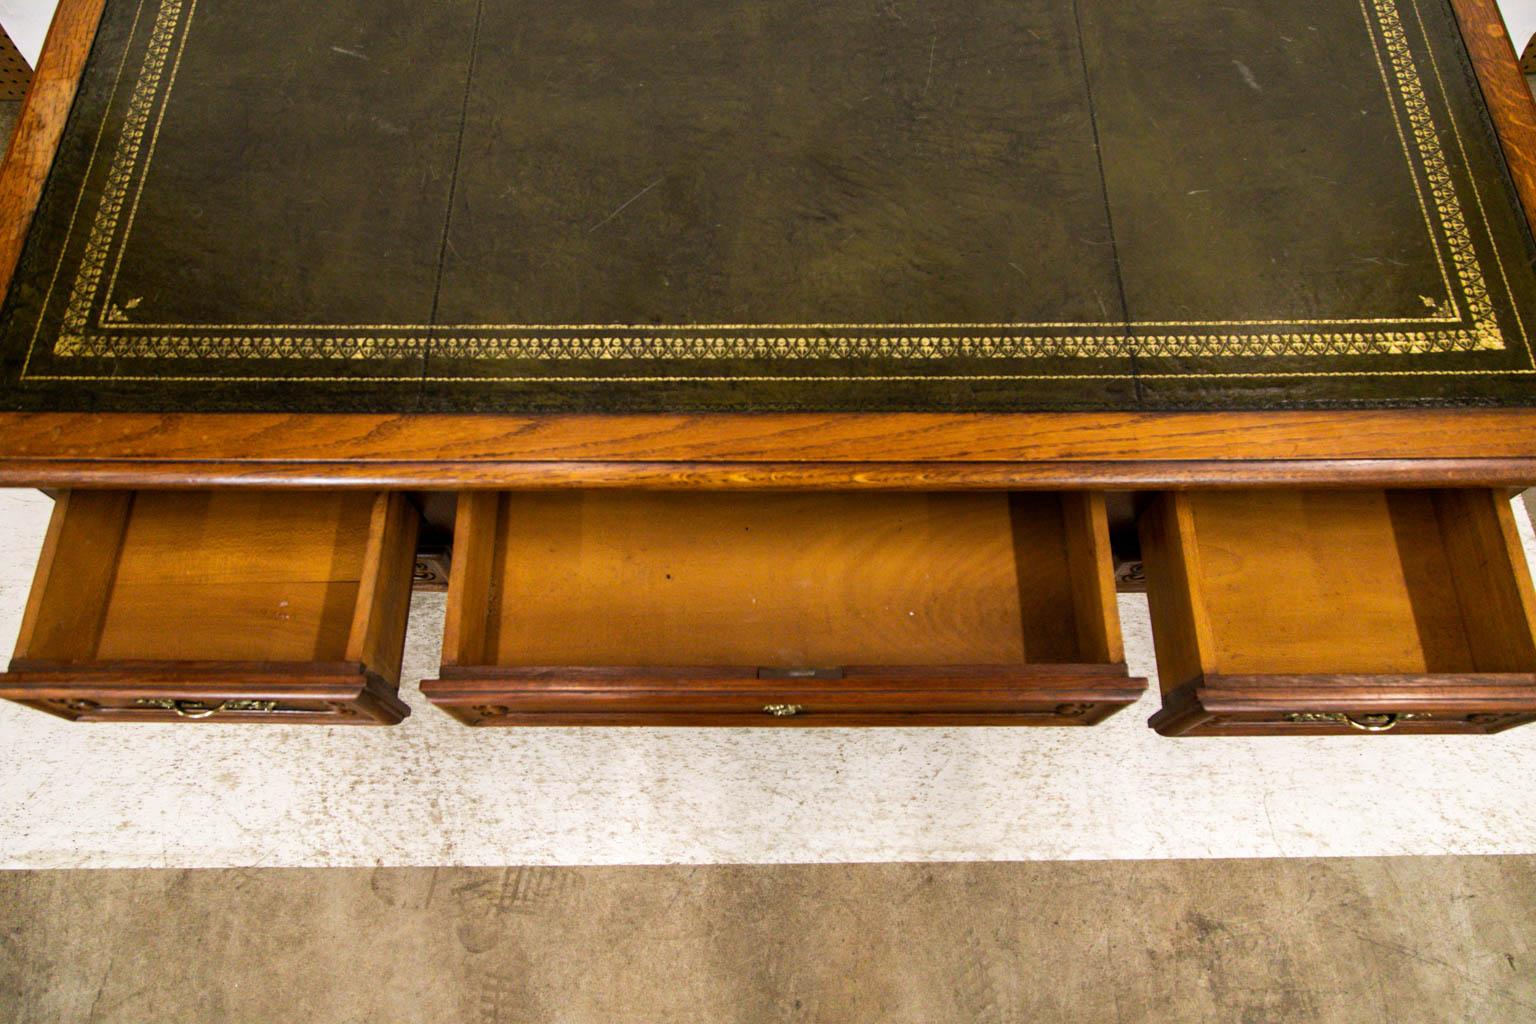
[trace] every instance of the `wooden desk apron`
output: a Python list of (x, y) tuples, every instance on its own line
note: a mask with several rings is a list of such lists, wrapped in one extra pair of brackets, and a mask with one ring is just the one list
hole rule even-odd
[(9, 286), (0, 320), (0, 477), (12, 483), (491, 485), (540, 482), (755, 486), (1174, 485), (1295, 480), (1536, 482), (1536, 253), (1521, 202), (1535, 199), (1533, 109), (1491, 0), (1274, 0), (1223, 7), (1193, 0), (958, 2), (913, 12), (849, 2), (496, 4), (465, 0), (278, 6), (246, 0), (64, 0), (0, 185)]

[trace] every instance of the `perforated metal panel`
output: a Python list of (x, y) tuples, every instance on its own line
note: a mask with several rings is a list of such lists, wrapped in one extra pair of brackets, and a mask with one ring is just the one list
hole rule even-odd
[(0, 101), (17, 101), (23, 98), (32, 78), (32, 70), (9, 37), (0, 29)]

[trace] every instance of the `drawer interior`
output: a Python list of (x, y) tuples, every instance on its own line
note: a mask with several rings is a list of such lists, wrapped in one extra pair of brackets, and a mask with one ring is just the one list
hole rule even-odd
[(1314, 728), (1330, 714), (1348, 729), (1342, 714), (1416, 713), (1417, 731), (1432, 729), (1423, 722), (1454, 709), (1459, 699), (1472, 716), (1536, 708), (1536, 606), (1529, 572), (1506, 497), (1487, 490), (1308, 490), (1161, 494), (1142, 517), (1141, 527), (1156, 650), (1165, 702), (1211, 709), (1221, 702), (1231, 722), (1266, 722), (1276, 709), (1291, 708), (1288, 724)]
[[(25, 658), (50, 660), (343, 661), (364, 569), (374, 497), (368, 493), (172, 492), (78, 492), (72, 492), (51, 570), (41, 590), (32, 634), (23, 645)], [(62, 611), (67, 604), (81, 617), (77, 628)], [(92, 572), (76, 575), (72, 568), (94, 562)]]
[(469, 724), (691, 724), (696, 725), (1093, 724), (1138, 698), (1146, 683), (1126, 678), (1103, 501), (1092, 494), (915, 493), (730, 494), (577, 491), (464, 495), (459, 503), (441, 679), (423, 682), (423, 694)]
[(456, 532), (456, 573), (450, 592), (446, 664), (507, 666), (726, 665), (790, 668), (860, 665), (951, 665), (1116, 662), (1123, 660), (1109, 568), (1087, 498), (1041, 494), (755, 494), (554, 492), (466, 496)]
[(1486, 491), (1371, 491), (1199, 492), (1171, 496), (1162, 513), (1174, 516), (1179, 550), (1147, 554), (1149, 576), (1168, 586), (1186, 585), (1167, 579), (1168, 557), (1177, 557), (1205, 621), (1194, 644), (1183, 645), (1182, 631), (1166, 624), (1157, 633), (1182, 643), (1167, 660), (1183, 669), (1174, 676), (1194, 677), (1201, 669), (1229, 674), (1398, 674), (1536, 671), (1528, 569), (1508, 518), (1507, 503)]
[(225, 719), (258, 717), (253, 709), (269, 708), (273, 720), (300, 714), (397, 720), (408, 712), (394, 696), (403, 648), (417, 516), (404, 496), (365, 492), (171, 491), (73, 491), (58, 497), (13, 660), (0, 694), (13, 699), (67, 702), (77, 718), (140, 717), (221, 706)]

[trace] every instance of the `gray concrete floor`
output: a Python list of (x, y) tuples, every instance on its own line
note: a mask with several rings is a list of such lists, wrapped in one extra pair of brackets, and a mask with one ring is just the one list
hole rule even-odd
[(1017, 864), (622, 868), (20, 872), (0, 874), (0, 1018), (14, 1023), (63, 1021), (258, 1022), (790, 1022), (853, 1024), (1188, 1022), (1431, 1024), (1536, 1021), (1536, 857), (1315, 860), (1051, 862)]

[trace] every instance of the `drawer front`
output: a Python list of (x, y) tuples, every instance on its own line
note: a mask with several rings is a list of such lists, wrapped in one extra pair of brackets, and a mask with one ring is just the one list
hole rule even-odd
[(80, 697), (51, 700), (25, 700), (20, 703), (72, 721), (93, 722), (150, 723), (197, 722), (216, 724), (250, 723), (255, 722), (299, 724), (368, 724), (375, 721), (356, 706), (341, 701), (263, 700), (240, 699), (206, 700), (165, 697), (103, 697), (94, 699)]
[(244, 665), (215, 663), (135, 662), (89, 667), (41, 662), (13, 661), (9, 672), (0, 675), (0, 696), (75, 722), (144, 722), (225, 724), (258, 723), (374, 725), (397, 724), (411, 712), (398, 698), (395, 684), (355, 664)]
[(1107, 671), (1055, 677), (1043, 672), (1020, 673), (1011, 668), (970, 668), (946, 671), (941, 669), (848, 669), (813, 680), (776, 679), (742, 671), (702, 669), (655, 670), (573, 669), (504, 670), (489, 676), (456, 671), (421, 686), (425, 697), (470, 725), (672, 725), (774, 727), (889, 725), (1092, 725), (1137, 699), (1146, 683)]
[(1530, 722), (1536, 714), (1464, 712), (1295, 712), (1241, 713), (1213, 715), (1178, 736), (1351, 735), (1490, 734)]
[(1164, 696), (1164, 707), (1151, 720), (1152, 727), (1167, 736), (1357, 735), (1491, 734), (1536, 720), (1536, 676), (1502, 675), (1469, 679), (1453, 677), (1215, 678), (1181, 687)]

